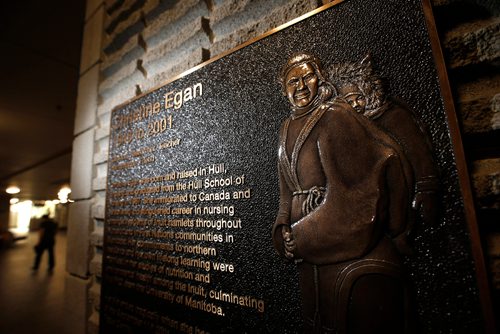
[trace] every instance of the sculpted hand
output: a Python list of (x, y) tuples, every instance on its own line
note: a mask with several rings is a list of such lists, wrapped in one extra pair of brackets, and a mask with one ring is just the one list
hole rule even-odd
[(294, 241), (292, 230), (287, 226), (286, 226), (282, 228), (282, 235), (284, 243), (285, 253), (286, 258), (290, 260), (294, 258), (293, 250), (294, 251), (296, 247), (295, 239)]

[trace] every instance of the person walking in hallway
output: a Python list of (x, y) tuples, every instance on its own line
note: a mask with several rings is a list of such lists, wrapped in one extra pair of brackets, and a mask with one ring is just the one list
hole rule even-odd
[(48, 214), (45, 214), (42, 218), (39, 228), (39, 239), (38, 243), (34, 247), (36, 255), (34, 264), (32, 268), (34, 270), (38, 270), (39, 265), (43, 254), (47, 249), (49, 257), (48, 261), (49, 267), (48, 269), (51, 273), (55, 264), (54, 256), (55, 234), (56, 234), (58, 225), (54, 220), (50, 219)]

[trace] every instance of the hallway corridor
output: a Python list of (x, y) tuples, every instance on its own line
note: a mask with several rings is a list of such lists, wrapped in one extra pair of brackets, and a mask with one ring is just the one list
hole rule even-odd
[(28, 239), (16, 241), (11, 247), (0, 250), (0, 334), (26, 334), (31, 333), (44, 334), (55, 333), (60, 334), (71, 333), (65, 322), (64, 288), (65, 278), (66, 236), (66, 231), (59, 231), (56, 236), (55, 255), (55, 267), (52, 275), (47, 271), (48, 265), (48, 255), (46, 251), (43, 255), (39, 270), (35, 273), (31, 270), (35, 254), (33, 249), (38, 237), (37, 233), (30, 233)]

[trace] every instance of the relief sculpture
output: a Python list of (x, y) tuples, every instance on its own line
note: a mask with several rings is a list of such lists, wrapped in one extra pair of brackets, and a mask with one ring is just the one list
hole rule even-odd
[(412, 207), (415, 211), (416, 219), (428, 226), (432, 226), (437, 218), (439, 181), (438, 174), (432, 153), (432, 147), (429, 136), (424, 126), (418, 119), (411, 108), (402, 101), (394, 98), (387, 97), (384, 88), (383, 80), (373, 71), (371, 56), (367, 55), (360, 63), (348, 62), (335, 64), (328, 70), (329, 78), (336, 88), (340, 96), (344, 98), (358, 113), (363, 114), (395, 140), (401, 147), (412, 168), (415, 183)]
[(319, 59), (305, 51), (291, 55), (281, 72), (280, 77), (283, 93), (290, 103), (291, 113), (281, 126), (278, 155), (280, 190), (279, 211), (272, 230), (274, 246), (280, 255), (297, 265), (305, 333), (412, 333), (414, 326), (410, 295), (402, 259), (411, 249), (408, 244), (408, 235), (413, 227), (417, 210), (424, 221), (431, 223), (435, 216), (436, 205), (434, 201), (437, 179), (430, 149), (423, 132), (408, 109), (386, 98), (368, 58), (359, 64), (337, 64), (330, 68), (328, 80)]

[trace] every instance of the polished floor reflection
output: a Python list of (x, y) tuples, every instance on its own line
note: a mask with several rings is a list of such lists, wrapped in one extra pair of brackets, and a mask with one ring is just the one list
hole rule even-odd
[(56, 235), (55, 258), (56, 263), (53, 273), (48, 273), (48, 253), (44, 253), (39, 269), (35, 273), (31, 270), (35, 254), (33, 248), (37, 240), (37, 233), (31, 233), (27, 239), (16, 241), (11, 247), (0, 250), (0, 333), (13, 334), (35, 333), (39, 334), (52, 333), (62, 334), (71, 332), (65, 322), (64, 287), (65, 268), (66, 238), (65, 232), (60, 232)]

